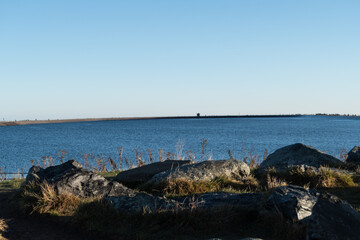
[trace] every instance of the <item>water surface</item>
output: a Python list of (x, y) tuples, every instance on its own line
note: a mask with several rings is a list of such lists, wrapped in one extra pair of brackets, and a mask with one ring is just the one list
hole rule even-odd
[(26, 172), (31, 165), (30, 160), (40, 161), (43, 156), (51, 156), (57, 160), (59, 150), (66, 150), (65, 160), (76, 159), (83, 163), (83, 155), (87, 153), (106, 158), (110, 157), (117, 160), (118, 147), (124, 147), (124, 156), (132, 160), (136, 159), (134, 149), (137, 148), (142, 154), (143, 159), (148, 159), (147, 149), (151, 149), (155, 159), (159, 158), (157, 149), (163, 149), (163, 157), (168, 152), (176, 152), (178, 146), (183, 146), (183, 155), (190, 150), (194, 151), (197, 159), (201, 158), (201, 139), (207, 139), (206, 158), (221, 159), (229, 159), (228, 150), (231, 150), (233, 156), (239, 158), (248, 153), (263, 155), (265, 148), (270, 152), (287, 145), (299, 142), (313, 146), (332, 155), (339, 155), (342, 148), (348, 151), (355, 145), (360, 145), (360, 118), (350, 117), (310, 116), (301, 116), (299, 117), (273, 118), (229, 118), (171, 119), (135, 120), (108, 121), (29, 125), (0, 127), (0, 167), (5, 167), (7, 171), (18, 171), (23, 168)]

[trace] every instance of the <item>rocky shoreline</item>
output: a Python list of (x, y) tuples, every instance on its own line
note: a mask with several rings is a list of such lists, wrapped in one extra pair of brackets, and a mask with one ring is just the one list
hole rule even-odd
[[(294, 229), (302, 229), (298, 239), (357, 239), (360, 234), (360, 214), (347, 202), (323, 190), (311, 187), (310, 183), (306, 186), (296, 185), (296, 180), (289, 184), (274, 178), (289, 174), (299, 174), (324, 178), (321, 172), (328, 171), (333, 178), (328, 177), (325, 181), (333, 181), (332, 186), (346, 176), (350, 176), (348, 186), (359, 186), (352, 179), (359, 179), (356, 170), (360, 163), (359, 148), (355, 147), (349, 154), (348, 160), (344, 162), (308, 146), (298, 143), (281, 148), (268, 156), (258, 169), (250, 169), (246, 163), (235, 159), (197, 162), (185, 161), (170, 161), (158, 162), (121, 172), (111, 181), (97, 174), (82, 167), (80, 163), (72, 160), (57, 166), (52, 166), (45, 169), (35, 166), (30, 169), (26, 181), (27, 185), (38, 186), (45, 184), (52, 185), (57, 195), (69, 195), (84, 199), (96, 198), (101, 199), (101, 203), (107, 205), (124, 216), (166, 214), (173, 216), (180, 214), (196, 213), (227, 212), (223, 209), (236, 211), (240, 209), (245, 215), (252, 211), (258, 218), (265, 218), (265, 216), (276, 216)], [(267, 185), (258, 184), (257, 190), (251, 192), (219, 191), (210, 188), (225, 179), (234, 186), (245, 186), (250, 179), (256, 180), (266, 179)], [(193, 189), (183, 196), (179, 195), (167, 196), (163, 190), (171, 187), (187, 189), (186, 187), (202, 185), (203, 189), (194, 194)], [(315, 178), (320, 182), (325, 179)], [(252, 237), (265, 238), (261, 235)]]

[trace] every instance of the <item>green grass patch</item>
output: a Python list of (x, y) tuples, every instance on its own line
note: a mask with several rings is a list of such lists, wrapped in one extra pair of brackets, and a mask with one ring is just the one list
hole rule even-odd
[(25, 183), (25, 179), (14, 179), (10, 180), (0, 181), (0, 191), (9, 191), (16, 190), (20, 189), (21, 185)]

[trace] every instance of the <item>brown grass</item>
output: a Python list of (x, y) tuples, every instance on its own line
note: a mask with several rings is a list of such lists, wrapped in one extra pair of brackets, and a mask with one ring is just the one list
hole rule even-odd
[(0, 240), (8, 240), (2, 236), (2, 232), (3, 233), (7, 230), (8, 226), (4, 220), (2, 219), (0, 219)]
[(342, 188), (355, 187), (359, 185), (356, 176), (351, 174), (344, 173), (338, 172), (328, 167), (320, 167), (318, 171), (310, 170), (312, 169), (303, 170), (298, 167), (296, 167), (284, 173), (280, 173), (273, 169), (269, 169), (266, 174), (261, 175), (257, 174), (257, 178), (258, 178), (262, 185), (268, 185), (269, 182), (273, 182), (273, 179), (277, 179), (279, 181), (283, 181), (292, 184), (302, 186), (307, 186), (311, 188), (321, 189), (324, 188)]
[(259, 184), (255, 177), (249, 176), (241, 180), (233, 180), (226, 177), (218, 177), (213, 180), (209, 181), (193, 181), (186, 179), (169, 179), (158, 184), (149, 186), (147, 184), (140, 189), (150, 193), (163, 195), (168, 196), (182, 196), (212, 192), (254, 192), (259, 190)]
[(55, 190), (53, 185), (52, 185), (45, 182), (39, 185), (33, 184), (29, 184), (25, 186), (21, 189), (19, 197), (22, 208), (27, 212), (31, 214), (35, 213), (40, 214), (51, 214), (63, 216), (68, 216), (73, 214), (75, 210), (80, 204), (82, 201), (81, 199), (73, 195), (67, 194), (57, 194)]

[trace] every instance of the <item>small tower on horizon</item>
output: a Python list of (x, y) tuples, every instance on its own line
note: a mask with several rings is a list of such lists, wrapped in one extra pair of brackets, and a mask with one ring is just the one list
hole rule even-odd
[(200, 117), (200, 113), (197, 113), (197, 117)]

